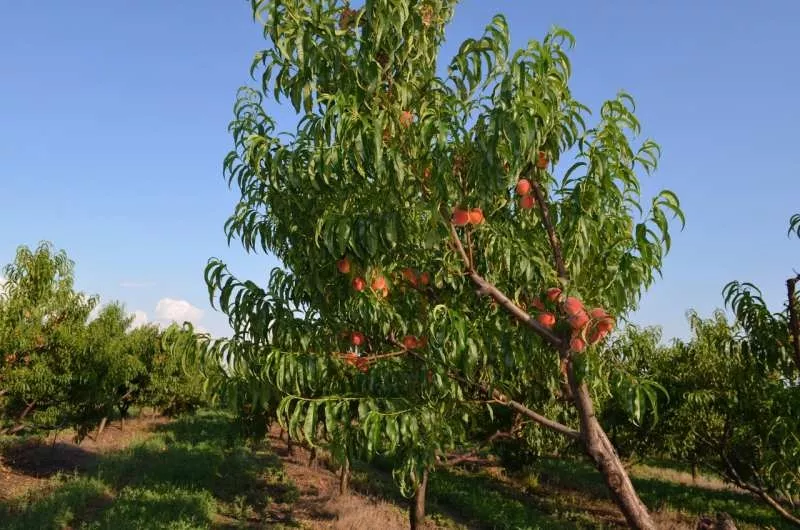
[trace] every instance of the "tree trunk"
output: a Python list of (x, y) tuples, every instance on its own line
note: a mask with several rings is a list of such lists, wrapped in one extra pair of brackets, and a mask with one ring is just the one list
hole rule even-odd
[(571, 390), (575, 398), (574, 402), (579, 414), (581, 429), (581, 438), (586, 452), (603, 476), (612, 498), (615, 503), (622, 512), (629, 526), (636, 529), (645, 530), (655, 530), (656, 527), (646, 507), (639, 498), (627, 473), (617, 453), (595, 415), (592, 401), (587, 385), (577, 380), (574, 367), (570, 361), (568, 373)]
[(349, 493), (350, 466), (349, 458), (345, 456), (345, 460), (340, 470), (339, 491), (340, 495), (345, 495)]
[(100, 436), (104, 430), (107, 422), (108, 417), (104, 417), (99, 424), (97, 432), (95, 436), (95, 442), (99, 441)]
[(698, 470), (697, 467), (697, 462), (693, 460), (691, 463), (691, 471), (692, 479), (693, 483), (696, 483)]
[(308, 464), (309, 467), (313, 467), (316, 463), (317, 451), (316, 447), (312, 447), (310, 451), (309, 459)]
[(409, 507), (409, 514), (410, 530), (419, 530), (423, 528), (425, 517), (425, 511), (426, 493), (429, 471), (426, 469), (423, 473), (422, 479), (418, 487), (414, 497)]
[(287, 430), (287, 449), (289, 457), (294, 455), (294, 445), (291, 436), (291, 435)]

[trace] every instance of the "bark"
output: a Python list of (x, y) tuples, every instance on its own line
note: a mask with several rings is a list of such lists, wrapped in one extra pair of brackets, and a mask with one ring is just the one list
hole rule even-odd
[(612, 499), (622, 512), (628, 524), (632, 528), (645, 530), (654, 530), (656, 527), (646, 507), (639, 497), (617, 453), (595, 415), (592, 401), (588, 388), (585, 383), (578, 381), (572, 364), (570, 363), (568, 372), (570, 386), (575, 398), (574, 402), (579, 414), (581, 429), (581, 438), (586, 452), (602, 475), (611, 495)]
[(317, 451), (316, 447), (312, 447), (310, 451), (309, 459), (308, 461), (308, 465), (309, 467), (313, 467), (315, 465), (317, 456)]
[(339, 486), (339, 491), (340, 495), (346, 495), (349, 493), (350, 465), (349, 458), (346, 457), (344, 462), (340, 469)]
[(97, 432), (95, 436), (95, 441), (98, 441), (105, 428), (108, 418), (104, 417), (99, 424)]
[(786, 280), (787, 288), (790, 331), (792, 342), (793, 358), (797, 368), (800, 372), (800, 320), (797, 313), (797, 305), (795, 302), (796, 295), (795, 290), (797, 282), (800, 281), (800, 276)]
[(762, 490), (760, 490), (757, 495), (782, 517), (789, 522), (798, 527), (800, 527), (800, 519), (792, 514), (768, 494)]
[(287, 447), (288, 455), (293, 456), (294, 454), (294, 444), (291, 437), (291, 435), (287, 430)]
[(7, 434), (12, 435), (17, 433), (25, 428), (25, 425), (21, 423), (35, 407), (38, 401), (34, 400), (35, 401), (30, 402), (17, 418), (15, 426), (0, 433), (1, 434)]
[(418, 487), (414, 497), (409, 507), (409, 514), (410, 530), (419, 530), (423, 528), (425, 519), (425, 509), (426, 493), (429, 471), (426, 469), (423, 473), (422, 479)]
[[(543, 326), (530, 315), (519, 307), (492, 284), (477, 273), (465, 251), (454, 225), (450, 224), (450, 230), (452, 242), (465, 267), (465, 273), (478, 288), (478, 294), (490, 296), (513, 317), (534, 331), (557, 351), (562, 362), (566, 363), (568, 385), (580, 419), (580, 438), (586, 452), (602, 475), (614, 502), (622, 512), (631, 528), (647, 530), (656, 528), (646, 507), (639, 498), (617, 453), (595, 415), (591, 396), (586, 384), (577, 380), (567, 341)], [(534, 177), (531, 181), (541, 213), (553, 255), (555, 267), (559, 277), (568, 278), (558, 235), (549, 214), (547, 196)], [(506, 404), (542, 425), (564, 434), (573, 430), (528, 410), (521, 404), (507, 400)], [(527, 165), (525, 172), (532, 171), (532, 164)]]

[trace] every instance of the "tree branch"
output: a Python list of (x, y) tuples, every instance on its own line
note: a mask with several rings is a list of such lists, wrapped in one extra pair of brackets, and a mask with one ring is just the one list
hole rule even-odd
[[(476, 387), (499, 403), (512, 409), (520, 413), (541, 425), (568, 437), (577, 440), (581, 438), (580, 432), (558, 422), (550, 419), (530, 409), (524, 405), (511, 399), (500, 391), (496, 389), (491, 390), (483, 384), (470, 382), (463, 377), (451, 371), (447, 371), (447, 376), (463, 384)], [(410, 354), (422, 362), (426, 362), (426, 359), (416, 352), (409, 350)]]
[(790, 325), (790, 331), (794, 356), (794, 361), (799, 372), (800, 370), (800, 322), (798, 318), (796, 302), (796, 284), (800, 279), (800, 275), (786, 280), (788, 299), (788, 306)]
[(542, 325), (533, 317), (519, 307), (492, 284), (477, 273), (472, 267), (468, 256), (455, 229), (454, 225), (451, 222), (450, 227), (452, 241), (464, 264), (467, 274), (474, 284), (478, 286), (479, 290), (479, 294), (488, 295), (519, 321), (532, 329), (554, 347), (558, 349), (562, 348), (563, 344), (562, 339), (557, 336), (548, 329)]
[[(543, 223), (545, 227), (553, 254), (555, 266), (559, 277), (564, 279), (568, 278), (560, 242), (549, 214), (549, 209), (547, 199), (543, 189), (534, 177), (530, 179), (533, 193), (540, 209)], [(533, 168), (530, 163), (528, 168)]]

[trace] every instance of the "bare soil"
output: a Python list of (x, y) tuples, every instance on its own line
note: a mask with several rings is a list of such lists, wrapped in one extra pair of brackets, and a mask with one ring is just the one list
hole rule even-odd
[(48, 436), (25, 437), (0, 449), (0, 500), (16, 498), (33, 490), (45, 487), (49, 479), (58, 473), (82, 473), (92, 468), (101, 454), (118, 451), (128, 446), (133, 442), (147, 437), (156, 426), (167, 423), (168, 419), (161, 417), (143, 416), (126, 420), (124, 426), (119, 422), (109, 423), (99, 438), (94, 440), (95, 432), (78, 444), (74, 441), (74, 432), (67, 430)]

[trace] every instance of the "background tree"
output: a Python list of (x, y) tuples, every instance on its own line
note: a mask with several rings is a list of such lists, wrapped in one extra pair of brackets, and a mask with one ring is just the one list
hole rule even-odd
[(2, 412), (8, 431), (15, 432), (25, 427), (23, 421), (30, 420), (37, 425), (52, 428), (62, 426), (75, 411), (68, 410), (77, 404), (71, 402), (76, 363), (75, 353), (82, 350), (83, 328), (90, 313), (97, 303), (97, 298), (73, 291), (73, 273), (74, 265), (63, 251), (56, 252), (49, 243), (42, 243), (35, 249), (20, 247), (13, 262), (2, 270), (7, 280), (0, 301), (0, 350), (3, 354), (1, 369), (0, 392), (3, 396)]

